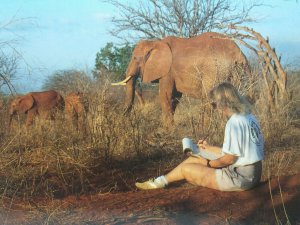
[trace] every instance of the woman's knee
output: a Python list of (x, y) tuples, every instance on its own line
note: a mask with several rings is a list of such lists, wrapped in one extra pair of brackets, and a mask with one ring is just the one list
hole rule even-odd
[(187, 164), (182, 166), (181, 171), (183, 176), (188, 182), (193, 184), (195, 185), (207, 187), (211, 188), (218, 189), (218, 185), (217, 185), (215, 172), (213, 169), (209, 169), (204, 166), (200, 165), (194, 166), (196, 165), (191, 164)]
[(192, 164), (186, 163), (188, 164), (183, 164), (181, 168), (181, 172), (183, 176), (186, 180), (190, 182), (192, 179), (193, 181), (193, 174), (195, 173), (194, 169), (195, 171), (195, 168), (193, 164)]
[(188, 174), (190, 172), (190, 168), (189, 164), (183, 164), (181, 168), (181, 171), (183, 175)]
[(181, 171), (182, 174), (185, 180), (191, 183), (192, 180), (191, 175), (191, 170), (188, 164), (186, 164), (182, 166)]

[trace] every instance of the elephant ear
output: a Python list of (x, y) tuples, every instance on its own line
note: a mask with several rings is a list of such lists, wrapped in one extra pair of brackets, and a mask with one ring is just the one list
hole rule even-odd
[(34, 103), (34, 99), (32, 95), (28, 94), (30, 95), (27, 95), (20, 99), (19, 104), (19, 110), (23, 112), (24, 113), (25, 113), (30, 109), (32, 108)]
[(156, 80), (168, 74), (170, 70), (172, 62), (172, 54), (169, 45), (161, 41), (158, 41), (155, 46), (155, 47), (151, 49), (147, 56), (144, 68), (143, 75), (143, 82), (148, 83), (152, 81)]

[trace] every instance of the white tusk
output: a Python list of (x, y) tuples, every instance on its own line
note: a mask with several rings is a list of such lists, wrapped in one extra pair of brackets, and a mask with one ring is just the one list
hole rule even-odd
[(110, 84), (114, 86), (121, 85), (126, 85), (126, 83), (133, 77), (131, 76), (128, 77), (122, 81), (116, 83), (112, 83)]
[(121, 82), (113, 83), (110, 84), (113, 86), (126, 85), (126, 83), (122, 81)]

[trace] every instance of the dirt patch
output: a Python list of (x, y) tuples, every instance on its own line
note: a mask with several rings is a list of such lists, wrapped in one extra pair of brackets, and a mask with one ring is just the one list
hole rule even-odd
[(299, 211), (300, 203), (300, 174), (290, 176), (278, 177), (273, 178), (270, 182), (266, 181), (257, 187), (251, 190), (243, 192), (221, 192), (205, 188), (184, 184), (175, 184), (166, 189), (161, 190), (143, 191), (131, 191), (123, 193), (113, 193), (75, 197), (73, 196), (58, 200), (47, 201), (37, 200), (26, 205), (17, 204), (3, 207), (0, 215), (0, 219), (6, 224), (274, 224), (279, 223), (286, 224), (288, 219), (291, 224), (300, 224), (300, 215)]

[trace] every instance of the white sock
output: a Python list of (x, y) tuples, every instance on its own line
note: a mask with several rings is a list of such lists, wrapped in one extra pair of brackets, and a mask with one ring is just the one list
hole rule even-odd
[(159, 183), (163, 183), (165, 187), (166, 186), (168, 185), (168, 181), (166, 179), (164, 175), (158, 177), (154, 180), (157, 181)]

